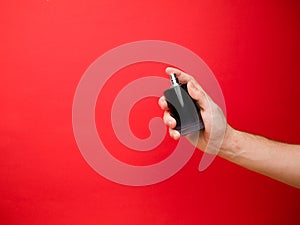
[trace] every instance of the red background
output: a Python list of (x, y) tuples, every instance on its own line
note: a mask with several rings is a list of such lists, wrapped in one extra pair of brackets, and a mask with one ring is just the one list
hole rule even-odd
[[(97, 58), (107, 51), (119, 45), (133, 41), (155, 39), (173, 42), (189, 48), (203, 59), (213, 71), (219, 81), (225, 97), (229, 123), (236, 128), (259, 134), (285, 142), (300, 143), (299, 100), (300, 5), (298, 1), (221, 1), (111, 1), (105, 0), (68, 1), (64, 0), (14, 1), (5, 0), (0, 2), (0, 58), (0, 101), (1, 105), (0, 116), (0, 224), (129, 224), (273, 224), (299, 224), (300, 196), (299, 190), (239, 167), (219, 158), (205, 172), (199, 173), (197, 169), (202, 153), (197, 151), (185, 167), (173, 177), (161, 183), (145, 187), (132, 187), (115, 184), (96, 174), (84, 160), (77, 147), (72, 130), (72, 103), (77, 84), (87, 67)], [(139, 65), (137, 69), (146, 75), (157, 73), (164, 75), (163, 65)], [(161, 115), (155, 101), (149, 99), (144, 109), (140, 104), (132, 111), (139, 121), (143, 121), (138, 112), (148, 108)], [(153, 161), (122, 152), (114, 152), (126, 161), (147, 164)], [(169, 151), (152, 154), (157, 161), (166, 157)], [(126, 82), (126, 75), (119, 81)], [(169, 139), (170, 147), (175, 144)], [(111, 151), (115, 150), (112, 142)]]

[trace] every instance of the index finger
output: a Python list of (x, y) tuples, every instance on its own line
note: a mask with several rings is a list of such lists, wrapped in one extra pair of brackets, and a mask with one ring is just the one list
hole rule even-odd
[(166, 71), (167, 74), (175, 73), (180, 83), (187, 83), (193, 79), (194, 78), (190, 75), (176, 68), (171, 67), (167, 67), (165, 71)]

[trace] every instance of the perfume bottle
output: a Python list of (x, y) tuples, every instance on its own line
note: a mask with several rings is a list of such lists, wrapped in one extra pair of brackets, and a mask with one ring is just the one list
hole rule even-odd
[(190, 133), (204, 129), (204, 124), (202, 118), (200, 114), (200, 109), (198, 105), (194, 99), (189, 95), (187, 88), (187, 84), (180, 84), (177, 77), (175, 73), (170, 74), (170, 78), (172, 86), (163, 93), (167, 101), (171, 116), (176, 119), (176, 125), (175, 130), (179, 131), (181, 135), (186, 135)]

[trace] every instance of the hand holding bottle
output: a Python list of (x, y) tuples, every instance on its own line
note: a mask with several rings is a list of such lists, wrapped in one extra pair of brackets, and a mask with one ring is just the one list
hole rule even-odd
[[(234, 129), (228, 124), (222, 111), (218, 105), (212, 100), (196, 81), (193, 77), (175, 68), (167, 68), (165, 73), (170, 74), (176, 73), (180, 84), (186, 84), (189, 95), (193, 98), (198, 106), (205, 128), (197, 132), (190, 133), (186, 136), (191, 143), (198, 148), (208, 153), (214, 154), (246, 168), (298, 188), (300, 188), (300, 145), (287, 144), (271, 140), (264, 137), (244, 132)], [(180, 133), (176, 128), (176, 121), (170, 113), (167, 101), (165, 95), (159, 99), (159, 106), (165, 111), (163, 118), (164, 122), (169, 128), (169, 135), (176, 140), (180, 138)]]

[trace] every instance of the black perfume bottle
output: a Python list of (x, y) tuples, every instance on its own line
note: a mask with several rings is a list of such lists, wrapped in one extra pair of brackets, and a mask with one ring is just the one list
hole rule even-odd
[(204, 124), (202, 118), (200, 114), (200, 109), (198, 105), (194, 99), (192, 99), (187, 90), (187, 84), (179, 84), (178, 79), (175, 73), (170, 74), (171, 84), (172, 84), (171, 88), (165, 91), (164, 95), (167, 101), (171, 116), (175, 118), (176, 122), (176, 126), (175, 129), (179, 131), (181, 135), (186, 135), (190, 133), (204, 129)]

